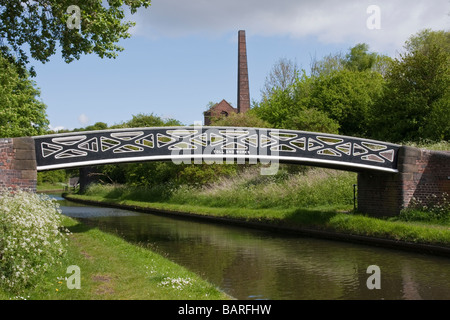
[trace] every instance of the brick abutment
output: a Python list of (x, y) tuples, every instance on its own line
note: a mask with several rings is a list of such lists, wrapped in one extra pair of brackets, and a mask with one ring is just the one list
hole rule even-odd
[(36, 192), (37, 176), (36, 161), (34, 141), (31, 137), (26, 137), (22, 138), (4, 138), (0, 139), (0, 190), (13, 190), (20, 189), (33, 192)]
[(450, 152), (434, 151), (426, 150), (403, 146), (399, 151), (398, 160), (398, 173), (389, 173), (363, 172), (358, 174), (358, 210), (372, 216), (394, 216), (399, 214), (401, 210), (416, 203), (429, 206), (434, 204), (434, 202), (445, 194), (450, 195)]

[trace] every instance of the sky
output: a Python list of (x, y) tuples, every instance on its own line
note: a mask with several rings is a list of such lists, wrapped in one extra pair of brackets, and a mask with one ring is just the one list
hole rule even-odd
[(99, 122), (115, 125), (128, 120), (140, 113), (175, 119), (186, 125), (191, 125), (199, 121), (203, 123), (203, 113), (210, 102), (220, 102), (223, 98), (236, 108), (237, 104), (237, 72), (238, 30), (246, 30), (247, 53), (251, 101), (260, 101), (265, 79), (276, 62), (281, 58), (289, 59), (309, 73), (311, 59), (320, 59), (330, 54), (347, 53), (350, 48), (359, 43), (367, 43), (370, 51), (397, 58), (409, 37), (426, 28), (434, 30), (450, 30), (450, 0), (270, 0), (152, 0), (152, 5), (146, 9), (140, 9), (135, 15), (127, 14), (127, 20), (135, 21), (137, 25), (130, 30), (131, 38), (120, 41), (119, 45), (125, 48), (116, 59), (100, 58), (94, 54), (86, 55), (68, 64), (64, 62), (60, 54), (53, 55), (48, 63), (32, 62), (38, 75), (34, 79), (41, 92), (40, 98), (47, 106), (47, 114), (52, 130), (81, 128)]

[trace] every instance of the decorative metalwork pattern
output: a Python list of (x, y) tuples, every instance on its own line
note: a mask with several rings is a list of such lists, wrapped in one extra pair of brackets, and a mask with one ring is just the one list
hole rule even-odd
[(193, 126), (193, 127), (139, 128), (70, 133), (34, 137), (38, 170), (44, 170), (122, 162), (162, 160), (183, 161), (220, 161), (233, 159), (237, 161), (255, 161), (260, 160), (299, 163), (341, 168), (349, 170), (376, 170), (396, 172), (398, 145), (353, 137), (298, 131), (254, 128), (214, 127)]

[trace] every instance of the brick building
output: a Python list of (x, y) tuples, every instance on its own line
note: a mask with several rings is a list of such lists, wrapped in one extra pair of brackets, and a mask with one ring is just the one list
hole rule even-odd
[(211, 124), (211, 120), (229, 116), (232, 113), (237, 113), (237, 109), (232, 107), (226, 100), (222, 100), (221, 102), (214, 105), (208, 110), (204, 112), (204, 124), (205, 126), (209, 126)]
[(221, 102), (216, 104), (204, 113), (204, 125), (209, 126), (212, 119), (223, 117), (226, 117), (232, 113), (246, 113), (250, 108), (250, 103), (249, 82), (247, 62), (246, 41), (245, 31), (241, 29), (238, 33), (238, 76), (237, 83), (238, 81), (237, 92), (237, 108), (233, 108), (226, 100), (222, 100)]

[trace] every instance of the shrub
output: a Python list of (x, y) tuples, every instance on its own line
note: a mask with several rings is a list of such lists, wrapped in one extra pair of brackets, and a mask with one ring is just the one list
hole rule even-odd
[(413, 198), (410, 203), (408, 207), (402, 211), (399, 217), (401, 220), (408, 221), (417, 221), (440, 222), (450, 222), (450, 201), (449, 196), (446, 192), (438, 196), (434, 194), (428, 197), (423, 201)]
[(61, 230), (62, 216), (56, 201), (43, 196), (18, 190), (13, 193), (5, 191), (0, 191), (0, 285), (5, 289), (17, 293), (36, 284), (43, 279), (45, 272), (55, 265), (59, 264), (66, 251), (67, 230)]

